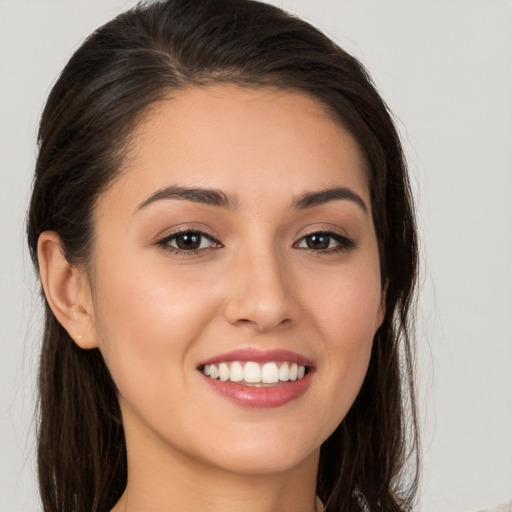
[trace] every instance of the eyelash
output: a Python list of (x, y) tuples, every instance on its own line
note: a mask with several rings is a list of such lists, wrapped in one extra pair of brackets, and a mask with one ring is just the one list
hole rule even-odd
[[(184, 229), (173, 233), (157, 242), (157, 245), (162, 247), (165, 250), (173, 254), (182, 255), (193, 255), (198, 254), (203, 250), (211, 248), (222, 247), (222, 244), (210, 235), (199, 230), (189, 229)], [(210, 247), (204, 248), (192, 249), (186, 250), (171, 246), (170, 242), (181, 236), (187, 236), (185, 235), (194, 236), (192, 235), (198, 236), (201, 238), (205, 238), (214, 244)]]
[[(335, 232), (329, 231), (314, 231), (316, 232), (309, 233), (301, 238), (294, 246), (301, 249), (310, 251), (317, 254), (330, 254), (337, 253), (349, 250), (355, 248), (356, 245), (354, 241), (345, 236)], [(297, 247), (299, 243), (300, 243), (310, 237), (329, 237), (337, 242), (337, 246), (330, 248), (323, 249), (317, 250), (307, 247)]]
[[(185, 256), (198, 254), (206, 249), (223, 247), (221, 243), (210, 235), (199, 230), (185, 229), (173, 233), (158, 241), (157, 245), (161, 247), (165, 250), (173, 254)], [(293, 247), (311, 252), (317, 255), (324, 254), (332, 254), (349, 250), (355, 248), (356, 245), (354, 241), (338, 233), (329, 231), (316, 231), (303, 236), (300, 240), (293, 245)], [(187, 235), (192, 236), (197, 236), (201, 238), (205, 238), (213, 244), (208, 247), (193, 249), (182, 249), (170, 245), (171, 241), (176, 240), (178, 237)], [(299, 244), (310, 237), (327, 237), (336, 241), (338, 246), (319, 250), (308, 247), (299, 247)]]

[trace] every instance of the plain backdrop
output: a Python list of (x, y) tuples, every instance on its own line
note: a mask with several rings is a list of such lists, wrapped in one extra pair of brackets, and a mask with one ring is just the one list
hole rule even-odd
[[(512, 4), (510, 0), (402, 0), (276, 0), (271, 2), (291, 10), (319, 27), (365, 64), (395, 116), (409, 158), (422, 238), (422, 272), (418, 322), (420, 397), (423, 445), (423, 476), (419, 509), (426, 512), (474, 512), (512, 499), (512, 48)], [(68, 58), (89, 32), (135, 2), (126, 0), (0, 0), (0, 446), (0, 508), (1, 512), (39, 511), (36, 487), (34, 448), (34, 389), (41, 324), (41, 306), (24, 239), (24, 223), (36, 151), (35, 140), (38, 121), (46, 95)]]

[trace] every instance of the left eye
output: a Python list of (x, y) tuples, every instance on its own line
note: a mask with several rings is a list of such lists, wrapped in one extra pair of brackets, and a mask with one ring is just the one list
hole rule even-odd
[(347, 249), (353, 247), (353, 242), (343, 236), (336, 233), (324, 232), (318, 232), (305, 236), (297, 243), (296, 247), (308, 249), (316, 251), (327, 251), (333, 249)]
[(159, 245), (172, 249), (183, 251), (195, 251), (212, 247), (217, 245), (216, 241), (207, 235), (203, 233), (195, 231), (186, 231), (169, 236), (159, 242)]

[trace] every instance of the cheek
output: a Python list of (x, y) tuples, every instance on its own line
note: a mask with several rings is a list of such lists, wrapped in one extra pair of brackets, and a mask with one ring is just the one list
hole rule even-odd
[(323, 280), (324, 285), (322, 290), (310, 302), (309, 309), (314, 310), (318, 325), (317, 326), (324, 334), (325, 338), (330, 340), (329, 344), (334, 349), (339, 347), (353, 348), (357, 351), (359, 347), (371, 341), (382, 320), (381, 301), (380, 275), (378, 265), (354, 265), (335, 273), (332, 273)]
[(204, 284), (201, 279), (191, 279), (179, 272), (171, 272), (166, 265), (139, 266), (134, 262), (123, 260), (123, 264), (115, 266), (104, 265), (97, 274), (94, 310), (99, 347), (115, 382), (121, 392), (137, 383), (144, 382), (149, 386), (151, 382), (174, 384), (173, 378), (185, 365), (189, 347), (199, 335), (217, 308), (210, 294), (204, 292)]
[(352, 267), (347, 274), (342, 273), (335, 279), (331, 278), (323, 293), (318, 295), (317, 299), (310, 304), (310, 310), (316, 312), (312, 317), (314, 324), (313, 329), (320, 333), (323, 344), (322, 371), (318, 373), (319, 384), (323, 390), (325, 402), (329, 404), (324, 420), (332, 432), (344, 418), (358, 394), (365, 377), (370, 359), (374, 335), (380, 324), (381, 318), (381, 302), (380, 275), (374, 270), (369, 272), (367, 268), (359, 269)]

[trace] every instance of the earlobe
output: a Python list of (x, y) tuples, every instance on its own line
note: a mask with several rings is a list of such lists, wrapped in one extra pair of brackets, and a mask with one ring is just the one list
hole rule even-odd
[(98, 347), (94, 325), (94, 319), (90, 288), (85, 272), (69, 263), (62, 250), (59, 236), (55, 232), (47, 231), (41, 234), (38, 241), (38, 255), (41, 281), (49, 305), (56, 318), (80, 347), (86, 349)]

